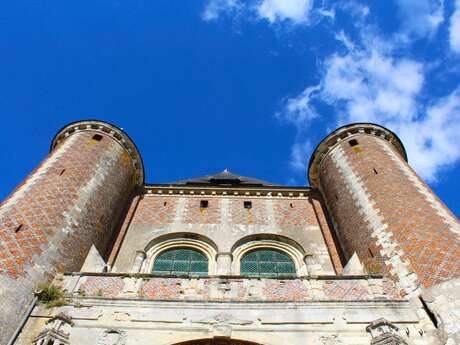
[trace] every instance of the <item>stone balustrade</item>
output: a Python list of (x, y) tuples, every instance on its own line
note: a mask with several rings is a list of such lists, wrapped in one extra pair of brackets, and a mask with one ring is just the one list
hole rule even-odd
[(378, 276), (333, 277), (327, 276), (287, 279), (232, 277), (198, 277), (194, 278), (176, 277), (165, 277), (143, 274), (99, 274), (76, 273), (65, 275), (60, 283), (68, 296), (143, 299), (162, 301), (210, 301), (214, 302), (225, 301), (289, 302), (316, 301), (361, 301), (402, 300), (391, 280)]

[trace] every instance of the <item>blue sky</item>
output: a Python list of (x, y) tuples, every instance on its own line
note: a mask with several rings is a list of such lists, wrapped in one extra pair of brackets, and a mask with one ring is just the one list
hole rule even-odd
[(411, 164), (456, 214), (460, 215), (460, 203), (457, 193), (460, 188), (460, 84), (460, 1), (424, 0), (346, 1), (306, 0), (98, 1), (31, 1), (14, 0), (0, 3), (0, 54), (1, 174), (0, 197), (4, 198), (46, 155), (53, 135), (65, 124), (79, 119), (96, 118), (113, 123), (125, 129), (139, 147), (144, 160), (148, 183), (165, 182), (217, 172), (229, 168), (237, 173), (283, 184), (306, 185), (305, 167), (313, 148), (319, 140), (341, 124), (358, 121), (369, 121), (383, 124), (398, 134), (406, 146)]

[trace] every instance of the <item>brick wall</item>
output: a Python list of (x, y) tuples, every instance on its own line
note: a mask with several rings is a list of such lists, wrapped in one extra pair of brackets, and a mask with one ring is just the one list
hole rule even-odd
[[(221, 223), (221, 212), (220, 205), (221, 207), (220, 199), (216, 198), (196, 197), (187, 198), (184, 212), (183, 217), (183, 223), (202, 224), (216, 224)], [(208, 208), (201, 208), (200, 205), (201, 200), (208, 200)]]
[(388, 141), (372, 136), (361, 134), (352, 137), (358, 140), (359, 145), (351, 147), (347, 138), (331, 150), (323, 161), (320, 170), (320, 183), (326, 199), (338, 228), (338, 232), (348, 257), (356, 251), (361, 259), (372, 270), (382, 269), (393, 276), (405, 293), (413, 292), (419, 284), (427, 287), (460, 275), (460, 229), (458, 221), (422, 180), (421, 181)]
[[(133, 218), (133, 224), (158, 225), (164, 225), (176, 222), (187, 224), (215, 224), (228, 223), (238, 225), (248, 225), (252, 224), (261, 225), (275, 224), (281, 227), (293, 227), (318, 226), (318, 217), (327, 217), (320, 205), (317, 215), (311, 201), (305, 198), (295, 198), (245, 197), (234, 198), (230, 197), (163, 196), (159, 195), (142, 197)], [(200, 208), (200, 200), (208, 200), (208, 208)], [(185, 206), (183, 210), (178, 210), (180, 199), (185, 199)], [(223, 200), (228, 201), (228, 207), (222, 210), (222, 204)], [(244, 208), (244, 202), (251, 202), (252, 208)], [(320, 196), (315, 195), (314, 200), (318, 199), (321, 205)], [(222, 211), (227, 214), (222, 218)]]
[(176, 212), (177, 198), (163, 197), (153, 198), (147, 197), (140, 200), (132, 221), (134, 225), (135, 224), (169, 224), (173, 222), (175, 217)]
[(281, 200), (277, 199), (274, 203), (274, 212), (276, 221), (279, 225), (284, 226), (295, 226), (316, 225), (318, 224), (313, 207), (310, 206), (312, 205), (304, 200), (287, 199)]
[(0, 343), (5, 343), (8, 337), (17, 325), (19, 319), (37, 284), (51, 278), (58, 271), (75, 271), (79, 270), (91, 245), (95, 244), (102, 254), (134, 185), (134, 171), (130, 158), (124, 149), (108, 135), (100, 133), (103, 137), (101, 141), (93, 140), (94, 132), (81, 131), (64, 140), (22, 184), (0, 206), (0, 299), (2, 303), (3, 312), (0, 317)]
[[(269, 223), (267, 211), (267, 199), (245, 198), (240, 198), (236, 199), (231, 199), (230, 204), (231, 224), (254, 224), (265, 225)], [(250, 202), (253, 206), (250, 208), (244, 208), (244, 202)]]
[[(218, 253), (229, 253), (237, 243), (243, 244), (245, 239), (258, 235), (267, 235), (266, 239), (278, 236), (287, 238), (301, 245), (306, 253), (312, 255), (312, 274), (334, 274), (333, 264), (337, 272), (341, 272), (341, 264), (339, 250), (333, 236), (319, 193), (315, 192), (308, 192), (309, 196), (295, 197), (268, 196), (198, 195), (199, 191), (194, 194), (173, 194), (163, 187), (161, 194), (148, 193), (141, 198), (128, 227), (113, 267), (116, 272), (129, 272), (137, 251), (144, 251), (161, 236), (172, 235), (168, 238), (185, 233), (195, 238), (205, 238), (210, 240)], [(200, 208), (200, 200), (208, 200), (208, 208)], [(251, 202), (252, 208), (244, 208), (244, 202)]]

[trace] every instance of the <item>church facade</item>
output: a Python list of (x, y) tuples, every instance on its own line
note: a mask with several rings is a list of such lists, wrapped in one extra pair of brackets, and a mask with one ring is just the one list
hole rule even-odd
[(253, 345), (392, 344), (423, 345), (460, 344), (460, 222), (408, 165), (404, 146), (395, 134), (380, 125), (364, 123), (351, 124), (337, 129), (321, 141), (311, 157), (308, 169), (309, 187), (283, 186), (236, 174), (228, 170), (211, 175), (163, 184), (146, 184), (141, 156), (133, 141), (120, 128), (101, 121), (82, 121), (66, 125), (53, 139), (49, 155), (0, 206), (0, 299), (3, 311), (0, 315), (0, 345), (202, 345), (217, 344)]

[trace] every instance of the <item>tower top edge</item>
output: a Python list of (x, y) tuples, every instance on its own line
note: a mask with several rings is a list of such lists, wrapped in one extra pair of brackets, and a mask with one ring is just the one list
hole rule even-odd
[(80, 120), (68, 124), (61, 128), (52, 139), (50, 147), (50, 153), (54, 150), (56, 146), (74, 134), (85, 131), (99, 132), (109, 136), (123, 147), (129, 155), (136, 172), (136, 185), (143, 186), (145, 177), (144, 170), (144, 166), (141, 154), (136, 145), (129, 135), (121, 128), (105, 121), (97, 120)]
[(406, 162), (408, 160), (405, 148), (399, 137), (392, 131), (381, 125), (373, 123), (351, 123), (338, 128), (322, 139), (313, 152), (308, 165), (307, 174), (311, 186), (318, 187), (319, 183), (318, 174), (320, 164), (328, 152), (340, 142), (350, 136), (362, 134), (374, 136), (387, 141), (391, 143)]

